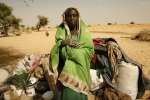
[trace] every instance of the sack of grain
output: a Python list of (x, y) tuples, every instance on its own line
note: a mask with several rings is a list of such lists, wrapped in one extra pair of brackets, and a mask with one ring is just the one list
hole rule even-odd
[(138, 88), (138, 82), (139, 72), (138, 67), (130, 63), (125, 63), (127, 62), (122, 61), (119, 65), (118, 67), (119, 71), (117, 79), (117, 86), (118, 90), (120, 90), (122, 92), (127, 94), (131, 96), (132, 100), (135, 100), (137, 96)]

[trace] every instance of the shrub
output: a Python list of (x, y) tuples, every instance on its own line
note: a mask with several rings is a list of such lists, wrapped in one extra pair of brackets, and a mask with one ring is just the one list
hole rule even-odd
[(136, 39), (142, 41), (150, 41), (150, 30), (143, 30), (138, 33), (132, 38), (131, 39), (135, 40)]
[(112, 23), (107, 23), (107, 25), (112, 25)]
[(135, 22), (131, 21), (130, 24), (135, 24)]

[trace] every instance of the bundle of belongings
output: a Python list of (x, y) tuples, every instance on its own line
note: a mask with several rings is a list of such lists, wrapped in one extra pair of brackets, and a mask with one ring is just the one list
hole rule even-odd
[(18, 64), (17, 64), (16, 68), (7, 80), (3, 83), (5, 85), (1, 86), (0, 87), (0, 93), (1, 95), (0, 100), (50, 100), (52, 99), (54, 94), (53, 94), (52, 90), (49, 86), (49, 83), (48, 83), (46, 78), (49, 76), (48, 73), (48, 66), (45, 65), (49, 63), (47, 63), (49, 58), (49, 54), (46, 54), (42, 55), (28, 55), (23, 58), (24, 59), (19, 60)]
[[(90, 91), (97, 97), (97, 100), (134, 100), (139, 98), (143, 95), (145, 91), (144, 84), (142, 69), (141, 70), (142, 65), (133, 60), (127, 56), (115, 40), (116, 39), (110, 38), (94, 38), (93, 41), (95, 48), (95, 54), (92, 60), (91, 65), (91, 69), (95, 70), (98, 78), (104, 81), (102, 82), (100, 82), (100, 80), (98, 85), (95, 85), (95, 88), (94, 88)], [(94, 86), (93, 84), (92, 87), (94, 87)]]

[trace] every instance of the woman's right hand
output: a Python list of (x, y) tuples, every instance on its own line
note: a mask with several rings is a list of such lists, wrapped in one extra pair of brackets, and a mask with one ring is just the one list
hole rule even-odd
[(78, 47), (80, 44), (78, 41), (70, 39), (67, 39), (62, 41), (62, 46), (66, 46), (67, 45), (71, 47)]

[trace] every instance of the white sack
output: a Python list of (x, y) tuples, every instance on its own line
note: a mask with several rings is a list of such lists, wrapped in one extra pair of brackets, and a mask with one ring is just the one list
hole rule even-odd
[(118, 67), (119, 71), (117, 81), (117, 85), (118, 89), (124, 93), (125, 93), (131, 96), (132, 100), (135, 100), (137, 95), (138, 87), (138, 80), (139, 74), (138, 67), (130, 63), (127, 63), (123, 61), (122, 60), (121, 65), (120, 63)]

